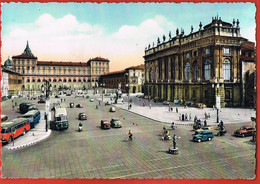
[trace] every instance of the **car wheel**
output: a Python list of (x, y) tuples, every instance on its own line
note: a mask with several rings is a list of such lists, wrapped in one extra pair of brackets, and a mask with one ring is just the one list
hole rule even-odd
[(208, 140), (209, 141), (212, 139), (209, 137)]
[(9, 143), (11, 143), (13, 140), (12, 136), (10, 136), (8, 142)]
[(201, 139), (198, 139), (199, 144), (201, 141)]
[(23, 134), (24, 136), (26, 133), (26, 129), (24, 129)]

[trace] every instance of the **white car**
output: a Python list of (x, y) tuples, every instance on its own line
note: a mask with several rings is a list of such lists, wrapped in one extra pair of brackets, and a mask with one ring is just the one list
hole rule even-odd
[(115, 110), (116, 112), (115, 107), (111, 107), (109, 111), (111, 112), (115, 112)]
[(92, 98), (91, 97), (90, 102), (94, 102), (94, 99)]

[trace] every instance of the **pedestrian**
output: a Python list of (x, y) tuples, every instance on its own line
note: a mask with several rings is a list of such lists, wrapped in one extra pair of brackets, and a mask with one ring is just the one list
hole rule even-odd
[(171, 105), (171, 113), (173, 111), (173, 107)]
[(205, 119), (207, 119), (207, 113), (205, 111), (204, 115), (205, 113)]
[(14, 104), (12, 104), (12, 108), (14, 111)]
[(62, 99), (61, 97), (61, 101), (62, 103)]
[(176, 106), (176, 113), (178, 113), (178, 108)]
[(149, 106), (150, 108), (151, 110), (151, 102)]
[(17, 102), (15, 102), (15, 106), (17, 106)]
[(101, 103), (101, 101), (99, 101), (99, 106)]
[(204, 124), (204, 126), (207, 126), (207, 121), (205, 119)]
[(191, 112), (189, 115), (189, 120), (191, 120)]
[(194, 120), (194, 124), (197, 120), (197, 116), (195, 114)]
[(208, 118), (210, 118), (210, 113), (208, 113)]
[(168, 111), (170, 112), (171, 107), (169, 103), (169, 107)]
[(188, 119), (188, 116), (186, 112), (185, 117), (185, 121), (189, 120)]

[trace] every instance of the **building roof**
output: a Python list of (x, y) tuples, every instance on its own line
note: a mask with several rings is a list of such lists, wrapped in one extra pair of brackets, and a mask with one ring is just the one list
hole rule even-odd
[(119, 71), (109, 72), (102, 75), (105, 76), (110, 75), (121, 74), (126, 72), (126, 70), (121, 70)]
[(21, 55), (14, 56), (11, 58), (16, 59), (37, 59), (37, 57), (35, 57), (32, 53), (30, 48), (29, 45), (28, 40), (27, 43), (26, 47), (24, 51)]
[(97, 57), (89, 59), (89, 61), (104, 61), (109, 62), (109, 60), (101, 57)]
[(133, 69), (140, 69), (144, 70), (145, 69), (145, 65), (144, 64), (140, 64), (142, 65), (133, 66), (126, 68), (126, 70)]
[(73, 62), (69, 61), (71, 62), (56, 61), (38, 61), (37, 64), (38, 65), (54, 66), (89, 66), (89, 64), (84, 62)]
[(245, 44), (241, 45), (241, 50), (250, 50), (254, 51), (255, 49), (255, 43), (253, 42), (247, 41)]
[(246, 56), (240, 55), (240, 59), (243, 61), (248, 62), (254, 62), (254, 58), (253, 58)]
[(16, 72), (10, 68), (8, 68), (2, 65), (1, 67), (3, 72), (15, 74), (20, 75), (22, 75), (18, 72)]
[(8, 56), (8, 58), (5, 62), (4, 65), (5, 67), (12, 66), (12, 62), (9, 58)]

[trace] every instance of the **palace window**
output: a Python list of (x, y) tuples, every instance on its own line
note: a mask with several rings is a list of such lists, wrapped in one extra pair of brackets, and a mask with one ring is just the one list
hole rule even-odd
[(28, 59), (27, 61), (27, 65), (29, 65), (30, 64)]
[(190, 80), (190, 64), (188, 61), (185, 66), (185, 80)]
[(229, 59), (225, 59), (223, 63), (223, 67), (222, 65), (223, 69), (223, 76), (224, 80), (230, 80), (231, 67), (230, 60)]
[(43, 74), (45, 74), (45, 67), (43, 67)]
[(41, 79), (36, 80), (39, 82), (41, 82)]
[(197, 51), (194, 51), (193, 54), (194, 57), (197, 56)]
[(49, 74), (51, 74), (51, 67), (48, 67)]
[(196, 60), (193, 65), (194, 69), (194, 80), (197, 81), (198, 79), (198, 65)]
[(204, 76), (205, 80), (210, 80), (211, 70), (211, 65), (210, 60), (206, 60), (205, 62), (204, 69)]
[(230, 89), (226, 89), (225, 92), (225, 100), (230, 100), (231, 98), (231, 90)]
[(230, 48), (224, 48), (223, 52), (225, 53), (223, 54), (230, 54)]
[(205, 54), (210, 54), (210, 48), (208, 48), (205, 50)]
[(59, 74), (61, 74), (61, 67), (59, 67)]
[(81, 71), (79, 67), (78, 69), (78, 75), (79, 73), (79, 76)]
[(24, 65), (24, 60), (22, 60), (22, 65)]
[(66, 74), (66, 68), (64, 68), (64, 74)]
[(186, 58), (190, 58), (190, 54), (188, 53), (186, 53)]
[(76, 74), (76, 68), (73, 68), (74, 74)]

